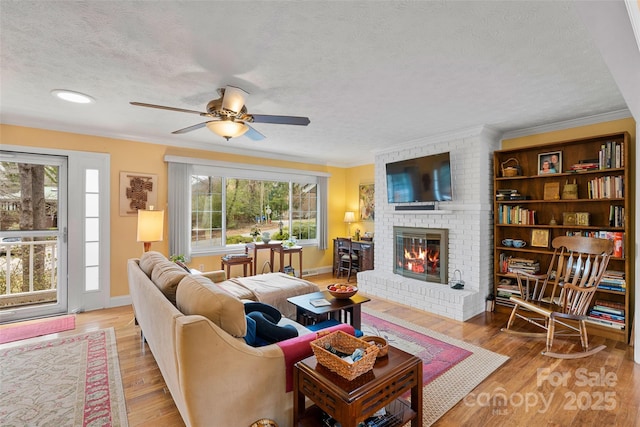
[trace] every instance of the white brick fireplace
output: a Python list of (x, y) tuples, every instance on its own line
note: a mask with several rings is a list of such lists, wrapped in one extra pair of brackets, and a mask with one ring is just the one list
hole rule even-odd
[[(426, 311), (462, 321), (481, 313), (485, 308), (485, 301), (492, 284), (492, 153), (499, 145), (498, 135), (485, 128), (480, 127), (452, 134), (419, 140), (411, 144), (377, 153), (375, 161), (375, 241), (374, 270), (358, 273), (358, 285), (363, 293), (384, 298)], [(453, 202), (437, 202), (436, 211), (414, 210), (398, 211), (387, 202), (385, 168), (385, 163), (440, 153), (450, 151), (453, 192)], [(448, 251), (447, 270), (449, 279), (455, 270), (460, 270), (465, 284), (463, 291), (451, 289), (447, 284), (431, 283), (401, 276), (393, 273), (394, 255), (393, 227), (422, 227), (448, 230)]]

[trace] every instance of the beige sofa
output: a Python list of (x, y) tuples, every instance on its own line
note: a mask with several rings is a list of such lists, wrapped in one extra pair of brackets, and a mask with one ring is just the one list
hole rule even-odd
[[(300, 333), (299, 337), (283, 342), (260, 347), (250, 347), (242, 338), (247, 331), (243, 304), (238, 294), (253, 300), (273, 300), (273, 293), (286, 302), (286, 297), (318, 290), (316, 284), (277, 273), (255, 276), (257, 282), (245, 288), (236, 281), (225, 280), (224, 271), (202, 274), (190, 274), (156, 252), (147, 252), (139, 259), (128, 259), (128, 279), (136, 319), (155, 358), (186, 426), (204, 426), (247, 427), (257, 420), (263, 418), (273, 419), (282, 427), (292, 426), (292, 408), (291, 377), (293, 362), (312, 354), (309, 342), (315, 338), (315, 334), (291, 320), (283, 317), (283, 322), (296, 326)], [(277, 288), (272, 294), (266, 290), (281, 278), (284, 288), (291, 288), (287, 293)], [(348, 325), (340, 325), (339, 329), (348, 330)], [(268, 283), (267, 289), (260, 286), (261, 282)], [(251, 292), (250, 287), (255, 287), (258, 295)]]

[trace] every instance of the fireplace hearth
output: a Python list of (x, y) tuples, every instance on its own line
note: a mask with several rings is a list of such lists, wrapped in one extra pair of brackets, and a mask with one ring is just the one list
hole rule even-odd
[(446, 229), (440, 229), (409, 227), (393, 227), (394, 237), (394, 273), (402, 276), (424, 281), (447, 284), (447, 256), (448, 242)]

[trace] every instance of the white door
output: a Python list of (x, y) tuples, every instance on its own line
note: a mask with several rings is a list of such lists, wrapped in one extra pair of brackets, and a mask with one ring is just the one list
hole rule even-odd
[(67, 255), (67, 156), (39, 155), (16, 152), (0, 151), (0, 322), (4, 322), (66, 313), (68, 309)]

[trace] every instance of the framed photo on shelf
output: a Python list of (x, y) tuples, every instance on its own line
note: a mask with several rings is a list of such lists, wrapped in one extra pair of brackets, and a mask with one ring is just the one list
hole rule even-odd
[(549, 248), (549, 229), (532, 229), (531, 245), (532, 247)]
[(550, 152), (538, 154), (538, 175), (553, 174), (562, 172), (562, 151), (556, 151), (554, 152)]

